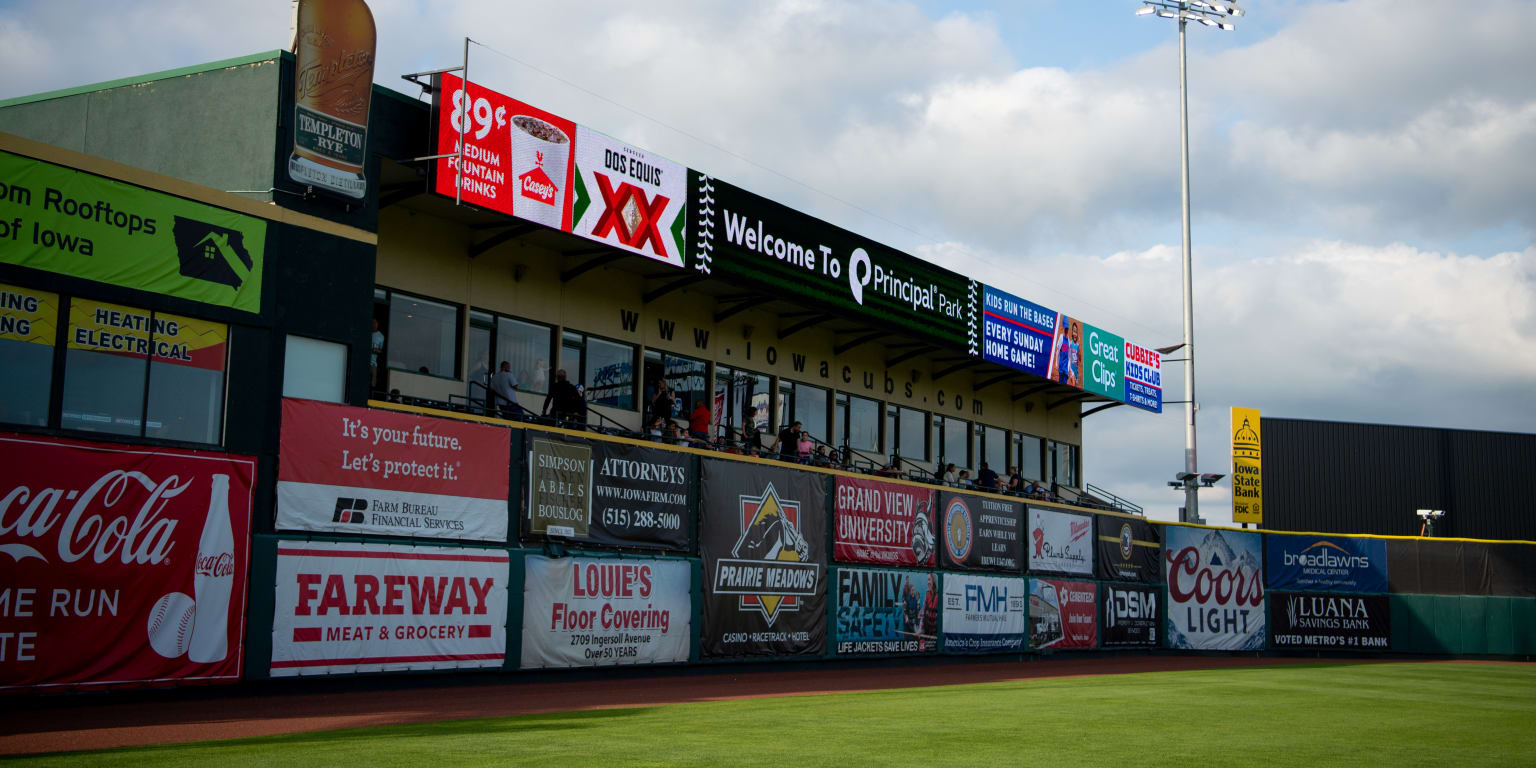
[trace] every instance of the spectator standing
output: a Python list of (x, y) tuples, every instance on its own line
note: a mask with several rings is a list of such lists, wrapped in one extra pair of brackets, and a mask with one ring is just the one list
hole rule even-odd
[(372, 385), (382, 388), (382, 382), (378, 376), (379, 361), (385, 344), (385, 337), (379, 327), (378, 319), (374, 317), (371, 322), (371, 343), (370, 366), (370, 377)]
[(748, 455), (757, 455), (763, 450), (761, 429), (757, 422), (758, 409), (754, 406), (749, 406), (745, 413), (742, 437), (744, 449)]
[(799, 434), (797, 442), (798, 454), (801, 463), (809, 463), (815, 447), (814, 442), (807, 431), (802, 430)]
[(1010, 492), (1017, 493), (1022, 492), (1024, 488), (1024, 480), (1016, 467), (1008, 467), (1008, 473), (1009, 475), (1006, 489)]
[(795, 421), (780, 431), (777, 441), (774, 447), (779, 456), (780, 460), (791, 462), (796, 461), (801, 428), (801, 422)]
[(700, 447), (707, 446), (709, 442), (709, 428), (711, 420), (711, 412), (704, 399), (700, 398), (691, 412), (689, 418), (689, 431), (692, 438), (700, 443)]
[(517, 404), (516, 397), (517, 380), (511, 371), (510, 362), (502, 361), (497, 372), (491, 377), (490, 390), (494, 406), (498, 406), (501, 414), (504, 418), (512, 418), (520, 414), (523, 409)]
[(542, 409), (542, 414), (553, 416), (557, 422), (572, 421), (583, 421), (585, 417), (585, 402), (581, 390), (569, 381), (565, 369), (557, 369), (555, 376), (555, 381), (551, 386)]

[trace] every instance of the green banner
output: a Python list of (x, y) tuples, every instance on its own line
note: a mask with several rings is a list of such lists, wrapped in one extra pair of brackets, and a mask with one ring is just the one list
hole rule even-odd
[(27, 267), (259, 314), (266, 221), (30, 158), (0, 151), (0, 263)]
[(1124, 363), (1125, 345), (1123, 337), (1085, 323), (1082, 344), (1082, 388), (1090, 392), (1103, 395), (1125, 403)]

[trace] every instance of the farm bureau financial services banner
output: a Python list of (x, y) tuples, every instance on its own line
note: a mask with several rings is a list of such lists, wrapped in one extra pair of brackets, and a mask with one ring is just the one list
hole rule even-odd
[(1130, 586), (1115, 584), (1100, 584), (1102, 627), (1100, 637), (1100, 646), (1106, 648), (1157, 647), (1159, 618), (1158, 613), (1159, 598), (1157, 589), (1145, 586)]
[(1290, 593), (1270, 596), (1272, 647), (1312, 650), (1383, 651), (1390, 647), (1390, 599), (1385, 595), (1350, 595)]
[(691, 462), (686, 454), (625, 443), (563, 439), (530, 430), (527, 441), (529, 474), (527, 511), (524, 520), (525, 530), (533, 536), (556, 535), (576, 541), (618, 546), (647, 547), (681, 551), (688, 549), (689, 491), (691, 484)]
[(272, 676), (500, 667), (505, 656), (509, 557), (505, 550), (362, 543), (284, 542), (278, 543), (271, 665)]
[(1270, 590), (1381, 593), (1388, 591), (1387, 550), (1386, 540), (1348, 537), (1266, 534), (1266, 584)]
[(1021, 533), (1025, 507), (1020, 503), (986, 497), (961, 494), (941, 493), (940, 537), (944, 556), (943, 567), (974, 570), (1020, 571), (1023, 554)]
[(1167, 614), (1169, 648), (1215, 650), (1262, 650), (1265, 642), (1264, 590), (1261, 577), (1261, 537), (1259, 533), (1169, 525), (1165, 527), (1165, 559), (1168, 596)]
[(835, 647), (837, 654), (924, 653), (937, 649), (939, 606), (937, 574), (888, 570), (841, 568), (837, 574), (837, 641)]
[(1033, 572), (1057, 572), (1091, 575), (1093, 571), (1093, 516), (1058, 512), (1034, 507), (1029, 509), (1029, 570)]
[(714, 657), (799, 655), (821, 655), (826, 648), (827, 624), (825, 572), (827, 560), (824, 543), (827, 539), (826, 491), (823, 475), (720, 459), (701, 460), (701, 523), (700, 546), (704, 585), (701, 653)]
[(1038, 649), (1091, 649), (1097, 647), (1097, 602), (1096, 585), (1092, 582), (1045, 579), (1030, 579), (1030, 597), (1031, 647)]
[(946, 653), (971, 654), (1020, 651), (1023, 647), (1026, 625), (1027, 588), (1023, 578), (985, 576), (966, 574), (945, 574), (943, 580), (944, 603), (943, 624), (943, 648)]
[(102, 686), (171, 681), (236, 681), (240, 675), (255, 460), (226, 454), (93, 443), (0, 433), (0, 465), (6, 469), (0, 495), (0, 688), (39, 686)]
[(1140, 519), (1123, 518), (1106, 515), (1096, 515), (1097, 538), (1095, 572), (1096, 578), (1112, 581), (1127, 581), (1151, 584), (1160, 583), (1162, 576), (1161, 566), (1162, 552), (1161, 537), (1157, 527)]
[(530, 554), (525, 561), (521, 667), (525, 669), (686, 662), (691, 652), (691, 596), (689, 563), (677, 560), (630, 560), (575, 558), (553, 559)]
[(277, 529), (506, 542), (510, 433), (507, 429), (383, 410), (365, 409), (307, 400), (284, 399), (277, 497)]
[(577, 126), (572, 233), (678, 267), (683, 267), (686, 242), (687, 168), (582, 126)]
[(935, 558), (935, 542), (932, 519), (934, 491), (893, 483), (839, 476), (835, 480), (835, 511), (834, 556), (837, 561), (909, 566), (933, 567)]

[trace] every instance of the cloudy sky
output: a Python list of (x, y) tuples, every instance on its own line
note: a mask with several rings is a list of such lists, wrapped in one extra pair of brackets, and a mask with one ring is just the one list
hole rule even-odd
[[(378, 82), (415, 95), (398, 74), (456, 64), (468, 33), (474, 80), (1150, 346), (1181, 341), (1176, 26), (1166, 20), (1133, 16), (1137, 0), (817, 0), (507, 3), (494, 0), (371, 0), (379, 31)], [(1235, 32), (1192, 26), (1189, 36), (1193, 219), (1201, 470), (1227, 472), (1229, 406), (1259, 407), (1270, 416), (1536, 432), (1536, 44), (1536, 0), (1485, 0), (1474, 5), (1401, 0), (1250, 0)], [(0, 99), (287, 46), (287, 1), (127, 0), (100, 14), (96, 2), (0, 2)], [(1163, 485), (1183, 463), (1182, 405), (1160, 416), (1118, 407), (1085, 421), (1086, 479), (1138, 501), (1157, 517), (1174, 519), (1181, 496)], [(1202, 513), (1212, 523), (1230, 521), (1229, 496), (1223, 487), (1202, 494)], [(1180, 363), (1167, 366), (1165, 399), (1183, 400)]]

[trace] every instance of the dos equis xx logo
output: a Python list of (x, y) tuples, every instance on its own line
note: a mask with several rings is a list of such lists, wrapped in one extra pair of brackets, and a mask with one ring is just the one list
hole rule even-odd
[(811, 560), (810, 545), (800, 531), (800, 502), (781, 498), (770, 482), (760, 495), (741, 495), (738, 501), (740, 535), (731, 551), (732, 557), (717, 560), (714, 578), (715, 594), (738, 595), (737, 604), (741, 611), (759, 613), (771, 627), (781, 613), (798, 611), (804, 598), (813, 597), (819, 587), (820, 566)]

